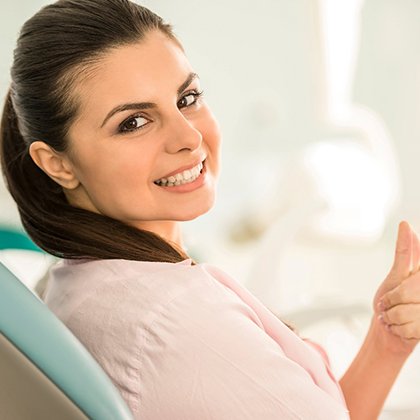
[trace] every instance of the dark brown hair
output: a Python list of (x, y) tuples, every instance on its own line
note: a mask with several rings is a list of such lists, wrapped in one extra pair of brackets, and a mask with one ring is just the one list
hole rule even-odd
[(158, 16), (146, 8), (126, 0), (60, 0), (43, 8), (24, 24), (17, 42), (11, 73), (11, 86), (7, 96), (2, 117), (0, 138), (2, 170), (9, 190), (17, 204), (23, 226), (35, 243), (50, 254), (63, 258), (124, 259), (147, 261), (178, 262), (188, 257), (183, 252), (153, 233), (134, 228), (112, 218), (72, 206), (68, 202), (61, 187), (36, 166), (28, 153), (31, 142), (41, 140), (60, 153), (68, 151), (67, 140), (68, 131), (77, 114), (78, 108), (77, 101), (70, 99), (74, 84), (89, 66), (96, 63), (109, 49), (141, 41), (149, 31), (159, 30), (172, 39), (176, 40), (171, 27)]

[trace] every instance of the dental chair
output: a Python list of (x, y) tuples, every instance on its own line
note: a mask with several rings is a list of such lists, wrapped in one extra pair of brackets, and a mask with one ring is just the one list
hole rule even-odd
[(37, 296), (16, 277), (0, 261), (0, 419), (21, 420), (76, 420), (83, 419), (112, 420), (127, 420), (133, 418), (127, 406), (109, 378), (86, 349)]

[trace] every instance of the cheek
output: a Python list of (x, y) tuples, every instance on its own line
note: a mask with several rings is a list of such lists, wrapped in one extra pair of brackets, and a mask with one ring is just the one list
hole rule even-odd
[(85, 156), (81, 158), (77, 166), (77, 170), (79, 179), (86, 188), (96, 195), (108, 191), (118, 189), (122, 192), (126, 189), (132, 189), (133, 185), (140, 187), (147, 184), (149, 171), (150, 162), (145, 157), (148, 153), (140, 151), (133, 141), (131, 147), (127, 144), (122, 148), (109, 148), (98, 150), (91, 150)]
[[(140, 217), (138, 211), (143, 208), (143, 203), (149, 203), (151, 195), (150, 174), (148, 164), (143, 157), (147, 153), (142, 153), (137, 150), (132, 150), (129, 154), (115, 151), (112, 155), (101, 152), (96, 155), (94, 159), (89, 160), (84, 164), (79, 164), (79, 180), (80, 180), (88, 200), (98, 212), (119, 220), (131, 219)], [(142, 213), (141, 217), (145, 217)]]
[(220, 156), (221, 134), (220, 127), (217, 121), (209, 109), (207, 109), (207, 113), (206, 117), (202, 119), (200, 130), (203, 136), (203, 139), (207, 146), (211, 154), (211, 158), (214, 164), (215, 168), (218, 171)]

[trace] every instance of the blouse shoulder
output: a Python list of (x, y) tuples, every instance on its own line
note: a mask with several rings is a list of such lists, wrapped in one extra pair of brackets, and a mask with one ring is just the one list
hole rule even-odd
[(150, 263), (116, 260), (98, 262), (85, 262), (78, 264), (61, 264), (52, 271), (51, 283), (46, 295), (46, 302), (62, 319), (98, 361), (111, 378), (137, 418), (154, 419), (199, 419), (242, 420), (261, 418), (268, 419), (348, 419), (348, 413), (336, 390), (334, 380), (328, 378), (323, 362), (307, 346), (276, 318), (272, 319), (265, 311), (270, 312), (246, 289), (220, 269), (208, 264), (193, 265), (187, 260), (177, 264)]

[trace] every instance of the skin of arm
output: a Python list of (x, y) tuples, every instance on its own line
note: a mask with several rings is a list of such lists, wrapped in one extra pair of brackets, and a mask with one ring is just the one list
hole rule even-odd
[(339, 382), (343, 392), (350, 414), (351, 420), (373, 420), (378, 418), (387, 396), (403, 366), (420, 339), (420, 242), (417, 236), (406, 222), (400, 222), (398, 236), (393, 267), (388, 275), (377, 291), (373, 302), (374, 314), (368, 332), (360, 349), (350, 366)]
[(377, 329), (381, 328), (373, 318), (370, 328), (364, 341), (358, 353), (348, 369), (339, 382), (345, 398), (350, 414), (351, 420), (373, 420), (378, 418), (384, 403), (389, 392), (404, 364), (408, 357), (406, 353), (392, 353), (383, 348), (377, 339), (378, 335)]

